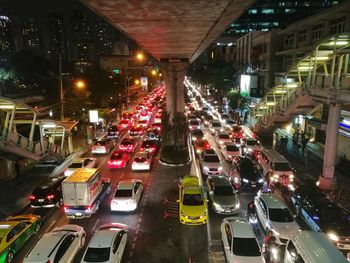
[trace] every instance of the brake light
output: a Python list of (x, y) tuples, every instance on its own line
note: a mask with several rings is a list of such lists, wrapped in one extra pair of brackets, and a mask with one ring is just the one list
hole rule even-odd
[(67, 212), (67, 208), (68, 207), (64, 206), (64, 212)]
[(85, 210), (88, 214), (89, 213), (91, 212), (91, 206), (87, 206), (89, 207)]
[(210, 148), (210, 144), (208, 142), (206, 145), (206, 148)]
[(47, 195), (47, 199), (53, 199), (55, 197), (52, 193), (51, 195)]
[(29, 200), (35, 200), (37, 198), (33, 195), (30, 195), (29, 198)]
[(144, 161), (144, 164), (148, 164), (148, 161)]

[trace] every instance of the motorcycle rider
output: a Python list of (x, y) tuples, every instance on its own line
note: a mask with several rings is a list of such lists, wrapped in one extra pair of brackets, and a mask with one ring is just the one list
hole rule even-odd
[(264, 247), (266, 262), (273, 262), (272, 248), (273, 248), (276, 242), (276, 238), (271, 230), (269, 230), (266, 235), (264, 239)]

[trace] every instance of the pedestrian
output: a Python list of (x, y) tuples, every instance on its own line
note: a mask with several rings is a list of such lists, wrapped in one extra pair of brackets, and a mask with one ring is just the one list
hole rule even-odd
[(248, 111), (246, 110), (244, 114), (243, 122), (244, 126), (247, 122), (248, 118)]
[(76, 136), (78, 132), (78, 127), (76, 126), (78, 125), (74, 126), (73, 131), (75, 136)]
[(348, 252), (347, 255), (347, 261), (350, 262), (350, 252)]
[(288, 149), (288, 144), (289, 140), (287, 135), (286, 134), (284, 141), (284, 148), (286, 152)]
[(268, 262), (270, 262), (271, 258), (271, 254), (270, 250), (271, 246), (275, 241), (275, 238), (272, 231), (270, 230), (269, 230), (266, 235), (264, 239), (264, 244), (263, 244), (267, 261)]
[(308, 138), (304, 137), (304, 139), (302, 141), (302, 152), (304, 156), (306, 146), (309, 140)]

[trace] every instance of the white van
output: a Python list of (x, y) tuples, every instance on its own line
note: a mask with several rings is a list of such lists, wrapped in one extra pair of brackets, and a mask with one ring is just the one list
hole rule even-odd
[(344, 263), (348, 263), (345, 257), (327, 237), (324, 233), (320, 232), (315, 232), (307, 230), (303, 230), (289, 240), (286, 246), (285, 250), (284, 263)]
[(276, 183), (281, 183), (281, 184), (294, 190), (294, 172), (288, 160), (284, 157), (278, 152), (272, 149), (264, 149), (260, 151), (257, 157), (258, 161), (261, 166), (263, 170), (263, 174), (270, 180)]

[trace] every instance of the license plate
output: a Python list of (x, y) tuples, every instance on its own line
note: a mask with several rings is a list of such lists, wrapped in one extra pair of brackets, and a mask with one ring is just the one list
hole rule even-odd
[(44, 199), (38, 199), (38, 202), (44, 202)]
[(82, 216), (82, 213), (78, 213), (74, 214), (77, 216)]
[(253, 187), (256, 187), (256, 185), (254, 184), (250, 185)]

